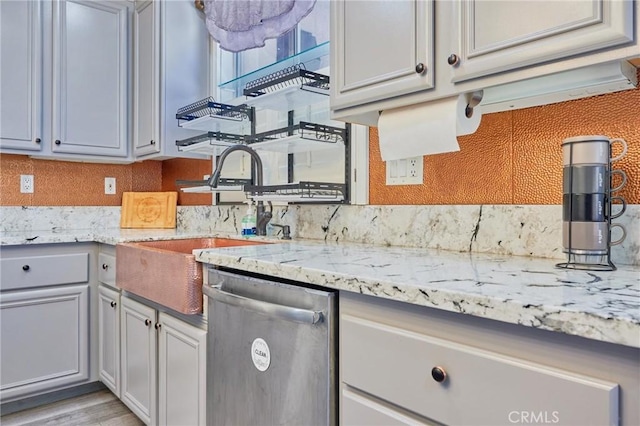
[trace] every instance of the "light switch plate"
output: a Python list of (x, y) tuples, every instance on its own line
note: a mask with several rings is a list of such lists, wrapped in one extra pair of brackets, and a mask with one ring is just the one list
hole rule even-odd
[(104, 193), (108, 195), (112, 195), (116, 194), (116, 178), (112, 177), (105, 177), (105, 188)]
[(404, 159), (394, 160), (385, 162), (386, 174), (386, 185), (416, 185), (423, 184), (423, 156)]

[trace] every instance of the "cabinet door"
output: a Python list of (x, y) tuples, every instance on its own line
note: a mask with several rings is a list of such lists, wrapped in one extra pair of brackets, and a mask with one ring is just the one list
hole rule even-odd
[(178, 126), (178, 122), (175, 116), (178, 109), (209, 96), (210, 62), (210, 36), (201, 13), (193, 5), (193, 1), (180, 0), (161, 2), (161, 64), (160, 73), (162, 80), (160, 87), (161, 92), (160, 121), (160, 142), (162, 155), (172, 157), (194, 157), (205, 158), (205, 156), (179, 152), (174, 142), (201, 134), (203, 131), (187, 129)]
[(89, 377), (89, 352), (88, 303), (89, 285), (80, 285), (0, 293), (0, 374), (0, 401), (4, 402), (8, 400), (87, 381)]
[(157, 339), (155, 330), (153, 326), (155, 322), (156, 314), (155, 310), (122, 295), (121, 303), (121, 400), (139, 417), (147, 424), (156, 424), (156, 343)]
[(205, 425), (206, 389), (206, 331), (187, 324), (164, 313), (159, 313), (158, 372), (159, 383), (158, 404), (159, 411), (158, 418), (160, 425)]
[(129, 2), (103, 1), (57, 0), (54, 7), (54, 20), (53, 57), (54, 61), (53, 96), (53, 152), (121, 157), (126, 157), (128, 153), (128, 96), (127, 91), (128, 69), (128, 36)]
[(139, 156), (157, 153), (160, 149), (159, 138), (159, 113), (160, 109), (159, 96), (159, 72), (160, 36), (158, 27), (160, 20), (160, 7), (159, 2), (145, 1), (137, 4), (134, 13), (134, 95), (133, 99), (134, 107), (134, 155)]
[(472, 0), (456, 3), (460, 9), (457, 15), (458, 39), (457, 52), (450, 52), (460, 56), (460, 61), (454, 68), (453, 81), (458, 82), (545, 62), (622, 45), (633, 42), (633, 15), (634, 1), (583, 0), (579, 1), (500, 1)]
[(99, 288), (98, 320), (99, 336), (99, 374), (102, 381), (116, 396), (120, 397), (120, 320), (119, 309), (120, 295), (118, 292), (101, 285)]
[(138, 3), (135, 13), (134, 38), (134, 153), (137, 158), (206, 157), (198, 154), (179, 152), (175, 144), (176, 141), (198, 135), (203, 132), (179, 127), (175, 117), (177, 109), (209, 96), (210, 62), (209, 44), (210, 37), (201, 13), (193, 6), (193, 2), (186, 0), (174, 1), (156, 2), (146, 1)]
[(37, 151), (41, 150), (42, 126), (42, 5), (39, 1), (1, 1), (0, 7), (0, 149), (11, 149)]
[[(433, 53), (433, 0), (409, 0), (387, 1), (383, 0), (361, 1), (338, 0), (331, 3), (331, 38), (332, 42), (331, 67), (331, 109), (337, 109), (362, 104), (431, 88), (434, 80)], [(381, 27), (383, 22), (385, 29)]]

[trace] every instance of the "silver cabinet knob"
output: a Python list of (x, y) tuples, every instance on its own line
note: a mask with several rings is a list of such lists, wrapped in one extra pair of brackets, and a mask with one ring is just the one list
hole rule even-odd
[(415, 67), (415, 72), (419, 74), (421, 74), (425, 72), (426, 70), (426, 66), (422, 63), (418, 63)]
[(453, 66), (457, 65), (460, 61), (459, 57), (455, 54), (451, 54), (448, 58), (447, 61), (449, 65)]
[(447, 378), (447, 374), (443, 367), (437, 366), (431, 370), (431, 372), (432, 378), (437, 382), (441, 383), (445, 381)]
[(145, 326), (150, 326), (151, 324), (151, 320), (149, 319), (145, 319)]

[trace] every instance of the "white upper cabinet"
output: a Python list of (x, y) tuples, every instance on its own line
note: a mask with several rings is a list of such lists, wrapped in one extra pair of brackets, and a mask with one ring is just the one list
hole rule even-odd
[(201, 132), (180, 128), (175, 117), (177, 109), (209, 96), (210, 75), (210, 37), (206, 28), (204, 15), (196, 9), (192, 1), (186, 0), (173, 1), (137, 1), (134, 16), (134, 57), (133, 112), (134, 156), (139, 159), (161, 159), (180, 156), (195, 156), (178, 151), (175, 141), (197, 135)]
[(158, 91), (153, 88), (159, 85), (159, 68), (158, 63), (159, 48), (158, 43), (159, 39), (158, 28), (160, 6), (151, 1), (147, 1), (138, 4), (134, 13), (134, 98), (134, 151), (137, 156), (159, 152), (160, 145), (156, 143), (159, 139), (159, 106)]
[(128, 153), (128, 42), (128, 22), (129, 6), (127, 2), (102, 2), (65, 0), (56, 2), (54, 6), (53, 69), (53, 152), (79, 154), (126, 157)]
[(633, 17), (634, 1), (581, 0), (577, 1), (499, 1), (471, 0), (458, 3), (458, 48), (456, 54), (460, 61), (455, 65), (453, 82), (457, 82), (537, 64), (542, 62), (566, 58), (571, 56), (633, 43), (634, 39)]
[(102, 162), (131, 162), (130, 135), (130, 32), (132, 3), (125, 1), (91, 1), (73, 0), (35, 1), (2, 1), (0, 5), (1, 57), (0, 146), (1, 152), (27, 154), (36, 157)]
[[(331, 112), (334, 119), (375, 126), (381, 111), (425, 102), (604, 63), (640, 57), (640, 28), (637, 24), (640, 14), (637, 1), (615, 0), (542, 1), (464, 0), (441, 1), (434, 5), (432, 0), (404, 0), (389, 2), (336, 0), (331, 3)], [(602, 89), (594, 94), (630, 88), (630, 83), (616, 88)], [(547, 102), (565, 99), (560, 95)], [(564, 87), (554, 87), (556, 93)]]
[(30, 151), (39, 151), (42, 146), (43, 131), (42, 124), (42, 34), (43, 21), (41, 3), (34, 1), (1, 1), (0, 6), (0, 146), (4, 153), (11, 149)]
[(333, 108), (349, 107), (421, 90), (432, 88), (434, 83), (433, 52), (433, 0), (363, 1), (338, 0), (332, 3), (332, 22), (331, 99)]

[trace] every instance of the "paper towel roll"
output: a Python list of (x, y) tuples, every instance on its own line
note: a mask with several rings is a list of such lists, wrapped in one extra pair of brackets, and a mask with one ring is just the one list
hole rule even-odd
[(465, 111), (467, 104), (465, 95), (456, 96), (405, 107), (383, 111), (379, 118), (378, 125), (379, 139), (381, 154), (384, 161), (401, 159), (424, 155), (435, 154), (455, 151), (459, 151), (457, 136), (470, 134), (475, 132), (479, 126), (482, 114), (479, 106), (474, 107), (472, 118), (466, 118)]

